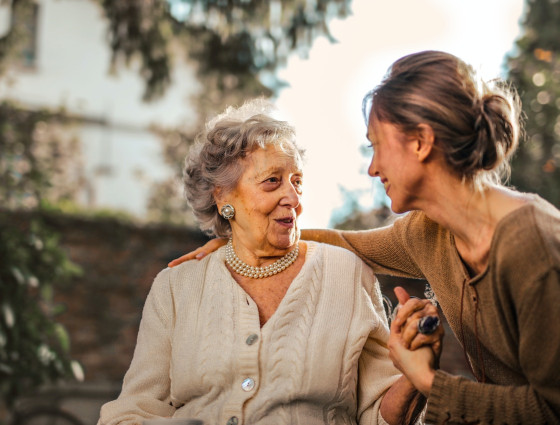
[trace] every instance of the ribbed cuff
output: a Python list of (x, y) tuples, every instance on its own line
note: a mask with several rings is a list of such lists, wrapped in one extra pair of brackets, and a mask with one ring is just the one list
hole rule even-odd
[(449, 396), (453, 394), (454, 390), (452, 388), (454, 379), (452, 375), (438, 369), (435, 374), (427, 404), (427, 408), (425, 418), (425, 422), (431, 424), (439, 424), (449, 417)]

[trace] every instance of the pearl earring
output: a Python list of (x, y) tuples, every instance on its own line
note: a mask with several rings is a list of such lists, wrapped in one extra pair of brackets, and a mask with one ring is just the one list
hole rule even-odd
[(233, 218), (235, 214), (235, 210), (233, 206), (230, 204), (226, 204), (220, 209), (220, 213), (223, 218), (229, 220)]

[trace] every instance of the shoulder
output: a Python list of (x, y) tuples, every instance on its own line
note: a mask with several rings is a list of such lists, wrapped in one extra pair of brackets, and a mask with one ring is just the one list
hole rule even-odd
[(535, 230), (538, 235), (544, 250), (546, 250), (550, 258), (550, 261), (560, 267), (560, 211), (551, 204), (539, 198), (539, 200), (531, 205), (529, 209), (532, 216)]
[(313, 261), (313, 259), (322, 263), (330, 268), (341, 269), (355, 268), (356, 266), (369, 268), (356, 254), (344, 248), (319, 242), (308, 242), (308, 253), (309, 251), (308, 259)]
[(501, 252), (508, 252), (511, 256), (520, 257), (529, 257), (533, 260), (540, 260), (550, 264), (560, 265), (560, 211), (546, 201), (539, 197), (535, 197), (533, 201), (509, 214), (500, 222), (496, 231), (495, 243)]
[(152, 286), (152, 291), (159, 293), (168, 292), (173, 293), (179, 290), (181, 291), (186, 288), (193, 287), (197, 285), (202, 285), (208, 277), (208, 273), (214, 272), (215, 273), (220, 270), (219, 264), (222, 247), (218, 250), (208, 255), (201, 260), (190, 260), (171, 268), (166, 268), (160, 271), (156, 277)]
[(319, 258), (323, 258), (327, 256), (341, 256), (348, 259), (358, 259), (357, 255), (346, 249), (337, 246), (324, 243), (320, 242), (307, 241), (308, 248), (308, 252), (313, 256), (318, 256)]
[(422, 237), (422, 239), (430, 239), (439, 238), (443, 236), (447, 238), (449, 234), (448, 230), (443, 227), (438, 223), (430, 218), (422, 211), (412, 211), (408, 214), (407, 231), (409, 235), (417, 235)]
[(426, 259), (430, 262), (439, 257), (449, 250), (451, 241), (451, 236), (449, 231), (438, 223), (430, 218), (422, 211), (415, 210), (408, 213), (395, 221), (394, 225), (398, 230), (403, 248), (410, 256), (421, 263)]
[(351, 281), (357, 284), (362, 281), (372, 282), (376, 280), (372, 269), (354, 253), (346, 249), (339, 247), (317, 242), (308, 242), (308, 258), (305, 260), (318, 265), (323, 271), (322, 275), (324, 279), (337, 281), (337, 286), (342, 281)]
[(531, 202), (507, 215), (498, 225), (492, 245), (491, 254), (500, 274), (514, 281), (518, 279), (520, 275), (524, 276), (524, 280), (534, 280), (554, 269), (560, 270), (560, 211), (546, 201), (536, 196)]

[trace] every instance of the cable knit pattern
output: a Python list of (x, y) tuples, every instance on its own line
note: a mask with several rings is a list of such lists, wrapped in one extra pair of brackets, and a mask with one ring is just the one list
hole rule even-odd
[[(121, 396), (102, 407), (99, 425), (140, 424), (144, 418), (157, 417), (198, 418), (206, 425), (225, 424), (234, 417), (238, 424), (279, 425), (386, 424), (378, 411), (383, 394), (400, 375), (389, 360), (386, 346), (388, 331), (377, 282), (370, 269), (354, 255), (343, 249), (309, 242), (305, 263), (273, 315), (261, 329), (256, 304), (233, 279), (225, 266), (223, 248), (201, 260), (187, 262), (175, 268), (162, 271), (156, 278), (146, 301), (133, 360), (124, 380)], [(242, 388), (244, 379), (251, 379), (253, 384)]]

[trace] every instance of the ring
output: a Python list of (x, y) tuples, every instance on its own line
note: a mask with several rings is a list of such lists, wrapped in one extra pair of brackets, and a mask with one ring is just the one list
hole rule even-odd
[(436, 316), (424, 316), (419, 320), (418, 325), (418, 330), (421, 334), (428, 335), (434, 333), (440, 324), (440, 319)]

